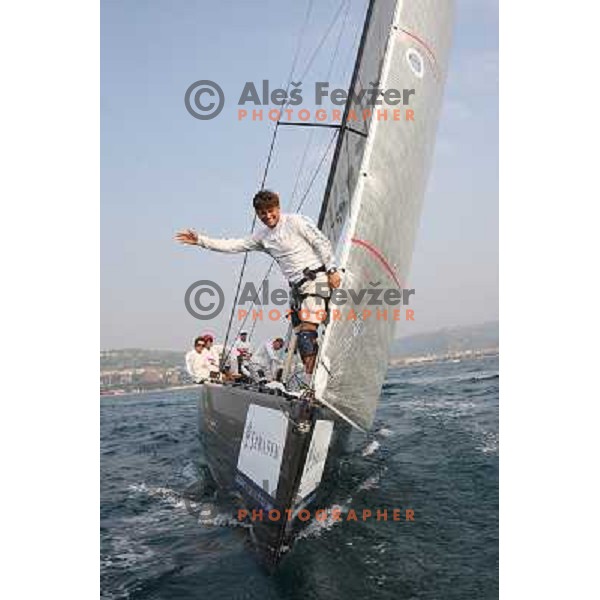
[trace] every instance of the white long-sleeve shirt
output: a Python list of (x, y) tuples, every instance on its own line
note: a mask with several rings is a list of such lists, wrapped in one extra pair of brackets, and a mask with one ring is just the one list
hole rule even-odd
[(250, 355), (252, 354), (252, 350), (251, 346), (249, 342), (238, 339), (234, 344), (231, 351), (231, 355), (233, 358), (233, 371), (243, 375), (248, 373), (239, 372), (239, 368), (238, 357), (242, 356), (243, 358), (242, 363), (248, 363)]
[(236, 253), (248, 251), (260, 251), (268, 253), (278, 264), (283, 274), (291, 284), (304, 278), (303, 269), (315, 269), (323, 265), (329, 270), (334, 266), (334, 259), (331, 245), (328, 239), (309, 218), (298, 214), (281, 214), (278, 224), (273, 229), (265, 227), (249, 237), (240, 239), (215, 239), (202, 235), (198, 235), (198, 245), (204, 248), (227, 253)]
[(263, 370), (271, 379), (275, 377), (277, 369), (281, 367), (283, 363), (281, 352), (274, 349), (272, 340), (269, 340), (260, 346), (251, 359), (255, 368)]
[(208, 355), (206, 350), (204, 348), (200, 354), (194, 348), (187, 353), (185, 358), (187, 371), (192, 378), (194, 382), (198, 383), (209, 378), (210, 372), (210, 365), (207, 359)]

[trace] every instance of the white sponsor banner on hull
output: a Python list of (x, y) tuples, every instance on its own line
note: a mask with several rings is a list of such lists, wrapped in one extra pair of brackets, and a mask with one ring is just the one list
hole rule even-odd
[(314, 490), (320, 483), (324, 469), (327, 457), (333, 429), (333, 421), (325, 420), (317, 420), (315, 424), (311, 441), (298, 491), (298, 496), (303, 499)]
[(287, 435), (288, 417), (281, 411), (251, 404), (248, 411), (238, 459), (237, 468), (271, 496), (275, 498), (279, 480), (281, 464)]

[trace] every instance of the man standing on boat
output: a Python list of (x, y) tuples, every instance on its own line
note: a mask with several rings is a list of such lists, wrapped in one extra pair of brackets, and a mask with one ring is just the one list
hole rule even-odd
[(266, 252), (276, 261), (290, 284), (292, 300), (292, 322), (297, 338), (297, 346), (307, 374), (313, 374), (318, 347), (317, 330), (323, 319), (323, 313), (330, 289), (339, 288), (342, 279), (336, 269), (331, 245), (328, 239), (309, 218), (296, 214), (281, 214), (279, 194), (266, 190), (261, 190), (254, 196), (253, 205), (258, 219), (265, 225), (264, 229), (246, 238), (238, 239), (214, 239), (197, 233), (190, 229), (178, 232), (175, 239), (183, 244), (194, 245), (220, 252), (233, 253), (252, 251)]

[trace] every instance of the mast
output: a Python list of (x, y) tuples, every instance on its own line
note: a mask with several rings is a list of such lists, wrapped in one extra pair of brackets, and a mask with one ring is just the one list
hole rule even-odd
[(359, 71), (375, 3), (375, 0), (369, 0), (369, 5), (367, 9), (360, 41), (352, 75), (348, 94), (340, 127), (324, 195), (318, 220), (318, 227), (322, 228), (328, 205), (337, 165), (347, 127), (347, 120), (352, 100), (352, 94), (358, 79)]

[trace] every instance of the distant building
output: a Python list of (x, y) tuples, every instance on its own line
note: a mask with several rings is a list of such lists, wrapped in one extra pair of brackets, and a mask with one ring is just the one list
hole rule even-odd
[(181, 376), (179, 370), (175, 369), (170, 369), (166, 371), (164, 378), (164, 383), (170, 385), (177, 385), (181, 383)]
[(147, 384), (155, 384), (163, 382), (163, 373), (161, 370), (154, 368), (147, 369), (143, 369), (139, 379), (140, 383)]
[(100, 392), (105, 393), (112, 393), (128, 391), (141, 391), (145, 389), (154, 389), (163, 387), (176, 386), (189, 383), (189, 378), (184, 368), (180, 366), (174, 366), (150, 364), (136, 367), (105, 368), (100, 371)]

